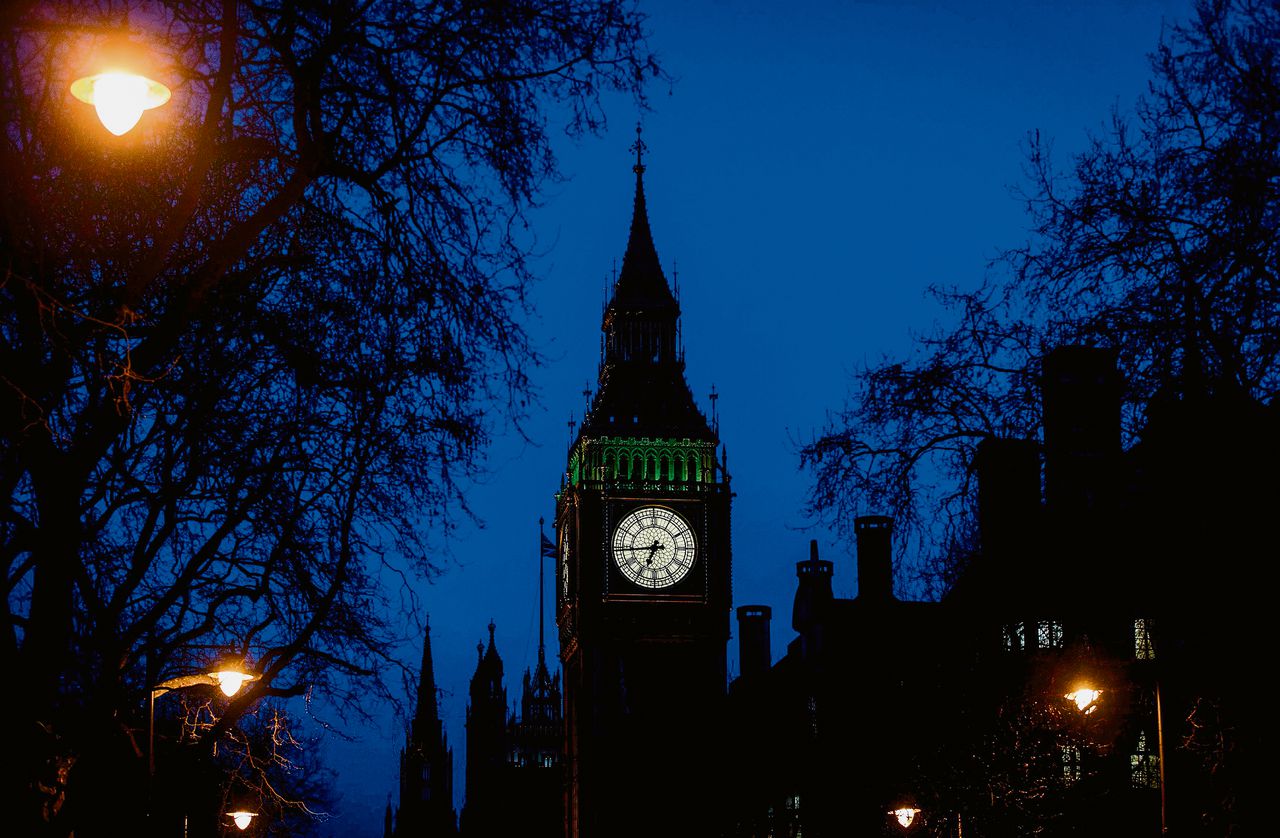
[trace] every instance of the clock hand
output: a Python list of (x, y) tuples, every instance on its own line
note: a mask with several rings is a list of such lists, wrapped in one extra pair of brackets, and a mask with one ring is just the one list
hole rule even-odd
[(659, 540), (655, 539), (651, 545), (647, 548), (649, 551), (649, 555), (646, 560), (647, 566), (652, 566), (654, 557), (658, 551), (662, 550), (663, 546)]

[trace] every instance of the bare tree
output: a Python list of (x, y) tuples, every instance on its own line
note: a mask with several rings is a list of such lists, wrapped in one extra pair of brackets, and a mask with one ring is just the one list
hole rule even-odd
[[(108, 822), (85, 805), (64, 808), (68, 773), (81, 762), (115, 763), (141, 751), (137, 712), (148, 683), (193, 665), (216, 644), (251, 651), (264, 676), (230, 703), (206, 741), (216, 741), (254, 701), (322, 684), (332, 695), (352, 678), (374, 677), (385, 667), (392, 624), (380, 576), (433, 571), (431, 536), (448, 530), (462, 501), (455, 476), (480, 466), (491, 406), (518, 420), (529, 398), (528, 368), (538, 360), (519, 323), (530, 275), (525, 211), (556, 170), (547, 135), (550, 108), (565, 115), (572, 133), (601, 127), (600, 91), (641, 93), (645, 78), (662, 74), (644, 45), (643, 16), (624, 0), (422, 3), (405, 0), (118, 2), (13, 4), (0, 14), (0, 100), (2, 108), (0, 227), (0, 482), (8, 499), (0, 518), (8, 623), (2, 663), (22, 688), (15, 770), (22, 829), (60, 834)], [(104, 34), (120, 28), (166, 57), (175, 100), (113, 143), (66, 89)]]
[[(1239, 583), (1272, 541), (1266, 523), (1278, 497), (1274, 482), (1257, 478), (1276, 469), (1280, 333), (1280, 5), (1252, 0), (1200, 0), (1190, 21), (1171, 29), (1151, 57), (1152, 82), (1132, 113), (1113, 114), (1108, 127), (1060, 173), (1044, 139), (1029, 137), (1027, 206), (1033, 229), (1027, 244), (1007, 251), (978, 291), (938, 291), (953, 320), (922, 338), (907, 359), (890, 359), (861, 371), (849, 401), (820, 438), (802, 448), (802, 459), (814, 472), (811, 511), (842, 526), (857, 511), (890, 512), (904, 523), (899, 567), (927, 593), (943, 593), (976, 550), (974, 463), (977, 443), (986, 437), (1041, 438), (1040, 363), (1049, 351), (1068, 343), (1113, 349), (1121, 367), (1125, 465), (1115, 487), (1119, 508), (1106, 533), (1132, 561), (1128, 605), (1162, 613), (1161, 692), (1171, 794), (1161, 814), (1177, 824), (1209, 826), (1214, 834), (1249, 834), (1263, 822), (1265, 793), (1251, 766), (1262, 758), (1269, 723), (1242, 640), (1263, 634), (1268, 586)], [(1009, 812), (1048, 826), (1056, 817), (1032, 774), (1019, 775), (1022, 744), (1051, 745), (1052, 721), (1012, 713), (990, 728), (990, 743), (961, 737), (960, 778), (993, 776), (1020, 797)], [(1082, 786), (1070, 792), (1079, 799), (1106, 791)]]
[(1172, 28), (1151, 56), (1152, 82), (1132, 113), (1117, 113), (1063, 173), (1056, 168), (1049, 143), (1036, 134), (1029, 137), (1026, 202), (1033, 229), (1028, 244), (1008, 251), (993, 266), (988, 284), (977, 291), (937, 290), (935, 295), (951, 313), (951, 324), (921, 337), (909, 358), (884, 360), (859, 372), (851, 398), (820, 437), (801, 448), (802, 461), (816, 476), (810, 502), (812, 513), (841, 527), (858, 511), (895, 514), (908, 537), (898, 540), (905, 571), (934, 595), (945, 589), (971, 544), (974, 454), (978, 441), (989, 436), (1039, 437), (1039, 363), (1048, 350), (1069, 342), (1117, 349), (1128, 390), (1125, 395), (1126, 431), (1131, 442), (1157, 393), (1233, 392), (1256, 403), (1270, 402), (1280, 386), (1280, 288), (1276, 273), (1280, 248), (1280, 8), (1253, 0), (1200, 0), (1191, 21)]

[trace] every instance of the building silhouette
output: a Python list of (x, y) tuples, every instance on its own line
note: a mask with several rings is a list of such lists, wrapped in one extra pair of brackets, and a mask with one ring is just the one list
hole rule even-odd
[(503, 678), (503, 665), (494, 641), (495, 625), (491, 620), (488, 626), (488, 645), (477, 644), (477, 666), (470, 682), (469, 701), (466, 713), (466, 738), (465, 799), (460, 825), (463, 836), (497, 835), (507, 824), (504, 775), (507, 761), (506, 727), (508, 706)]
[[(1268, 525), (1280, 504), (1280, 408), (1259, 405), (1228, 384), (1192, 375), (1157, 392), (1141, 418), (1121, 414), (1125, 387), (1115, 352), (1068, 345), (1049, 352), (1041, 362), (1042, 432), (1039, 439), (987, 438), (976, 448), (973, 533), (952, 546), (953, 584), (941, 601), (916, 602), (894, 590), (893, 520), (872, 514), (855, 519), (856, 565), (822, 559), (815, 541), (797, 563), (791, 640), (777, 662), (771, 656), (772, 609), (756, 604), (736, 609), (741, 674), (725, 689), (731, 601), (730, 482), (716, 417), (700, 412), (685, 381), (679, 302), (660, 266), (645, 205), (643, 143), (637, 138), (633, 213), (626, 250), (603, 313), (599, 384), (573, 441), (556, 499), (555, 538), (541, 549), (556, 559), (556, 620), (564, 682), (547, 667), (541, 615), (537, 665), (523, 676), (518, 715), (509, 706), (492, 622), (470, 686), (462, 835), (604, 836), (715, 835), (760, 838), (863, 836), (1251, 835), (1264, 823), (1270, 731), (1266, 692), (1258, 687), (1268, 590), (1249, 571), (1276, 553)], [(433, 767), (445, 746), (433, 705), (421, 697), (412, 737)], [(404, 800), (437, 799), (403, 780), (421, 767), (404, 757), (396, 836), (410, 820)], [(857, 577), (856, 597), (835, 597), (832, 577)], [(1141, 423), (1125, 446), (1122, 422)]]
[(820, 559), (816, 541), (810, 543), (810, 558), (796, 563), (797, 583), (790, 620), (796, 635), (779, 662), (770, 666), (770, 608), (748, 605), (737, 608), (741, 673), (731, 686), (728, 764), (735, 796), (728, 806), (720, 834), (740, 836), (794, 836), (879, 835), (889, 819), (888, 811), (920, 801), (918, 755), (938, 742), (939, 726), (929, 704), (936, 701), (948, 648), (939, 603), (899, 601), (892, 589), (891, 520), (870, 515), (857, 519), (857, 595), (850, 600), (833, 596), (834, 562)]
[(519, 712), (509, 712), (501, 658), (496, 649), (494, 622), (489, 622), (489, 644), (479, 644), (477, 666), (470, 685), (470, 701), (467, 712), (466, 797), (460, 828), (462, 836), (492, 836), (516, 834), (536, 838), (553, 838), (563, 833), (563, 800), (564, 778), (561, 757), (563, 734), (562, 699), (558, 674), (552, 677), (546, 665), (545, 644), (540, 641), (537, 667), (524, 673)]
[(633, 214), (625, 253), (602, 319), (603, 346), (597, 389), (569, 450), (567, 467), (557, 498), (555, 525), (559, 559), (557, 618), (564, 675), (567, 769), (566, 834), (573, 837), (702, 834), (714, 813), (706, 776), (719, 752), (714, 724), (724, 697), (730, 601), (729, 479), (723, 456), (717, 463), (718, 432), (696, 405), (685, 379), (679, 304), (662, 270), (650, 230), (644, 191), (644, 144), (637, 136)]
[(399, 760), (399, 807), (394, 812), (388, 800), (383, 834), (387, 838), (446, 838), (457, 834), (457, 822), (453, 801), (453, 755), (439, 715), (438, 693), (434, 676), (429, 625), (425, 628), (423, 651), (415, 710)]
[(1048, 353), (1042, 363), (1043, 441), (990, 438), (977, 447), (977, 539), (963, 551), (963, 571), (941, 603), (902, 603), (892, 595), (888, 518), (857, 518), (858, 596), (850, 601), (831, 596), (833, 565), (816, 556), (798, 564), (792, 624), (797, 634), (781, 661), (769, 665), (769, 609), (750, 605), (738, 608), (742, 672), (730, 690), (732, 803), (723, 834), (751, 836), (906, 835), (1261, 835), (1270, 733), (1257, 678), (1256, 639), (1263, 636), (1264, 588), (1241, 584), (1231, 571), (1273, 551), (1263, 525), (1278, 496), (1274, 483), (1252, 479), (1279, 466), (1276, 410), (1239, 397), (1232, 388), (1158, 395), (1133, 446), (1121, 446), (1121, 380), (1114, 352), (1067, 345)]

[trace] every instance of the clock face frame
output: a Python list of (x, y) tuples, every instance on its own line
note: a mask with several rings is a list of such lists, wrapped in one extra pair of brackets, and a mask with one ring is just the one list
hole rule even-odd
[(652, 590), (663, 590), (673, 586), (685, 579), (695, 562), (697, 555), (697, 541), (690, 523), (674, 510), (662, 506), (646, 505), (632, 510), (624, 516), (614, 529), (610, 544), (614, 564), (630, 582), (639, 587)]
[(568, 536), (562, 539), (561, 550), (560, 570), (561, 582), (561, 594), (564, 600), (568, 600), (570, 592), (570, 548)]

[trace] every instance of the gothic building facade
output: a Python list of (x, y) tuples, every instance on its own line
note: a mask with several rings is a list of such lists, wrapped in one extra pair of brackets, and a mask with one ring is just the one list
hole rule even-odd
[(1234, 396), (1232, 388), (1158, 396), (1131, 446), (1122, 445), (1121, 381), (1113, 352), (1074, 345), (1053, 350), (1042, 360), (1042, 440), (987, 439), (977, 447), (976, 538), (962, 548), (960, 574), (941, 603), (902, 603), (892, 595), (888, 518), (857, 518), (858, 596), (850, 601), (831, 596), (833, 564), (812, 556), (798, 565), (792, 625), (797, 635), (777, 664), (769, 661), (769, 609), (739, 607), (742, 674), (731, 686), (729, 772), (735, 792), (722, 833), (741, 836), (931, 835), (1241, 835), (1266, 834), (1264, 772), (1272, 726), (1252, 661), (1266, 611), (1259, 587), (1241, 588), (1234, 573), (1273, 548), (1264, 523), (1279, 491), (1250, 477), (1280, 468), (1277, 411)]
[[(725, 690), (731, 596), (730, 481), (717, 423), (701, 413), (686, 384), (679, 301), (661, 269), (647, 214), (642, 143), (637, 139), (633, 210), (627, 246), (604, 312), (598, 385), (571, 445), (556, 499), (555, 538), (541, 549), (556, 560), (555, 611), (564, 688), (547, 665), (541, 625), (536, 668), (524, 673), (518, 714), (509, 707), (492, 622), (470, 684), (463, 836), (517, 835), (576, 838), (707, 835), (771, 838), (906, 835), (1244, 834), (1264, 816), (1261, 764), (1270, 752), (1263, 693), (1256, 688), (1253, 640), (1263, 637), (1264, 590), (1227, 572), (1275, 550), (1264, 525), (1280, 501), (1278, 411), (1234, 396), (1231, 387), (1157, 395), (1127, 450), (1121, 440), (1121, 381), (1112, 352), (1068, 346), (1049, 353), (1042, 363), (1042, 440), (987, 439), (977, 448), (975, 533), (957, 548), (954, 582), (942, 602), (905, 602), (893, 590), (892, 520), (870, 515), (855, 520), (857, 596), (833, 596), (836, 563), (811, 555), (797, 564), (791, 640), (777, 663), (770, 656), (771, 609), (749, 605), (738, 608), (741, 675)], [(401, 804), (387, 835), (449, 835), (452, 828), (450, 755), (438, 719), (427, 638), (417, 713), (401, 762)]]
[(644, 192), (643, 144), (637, 138), (633, 213), (627, 247), (602, 321), (603, 345), (597, 389), (570, 448), (567, 467), (558, 495), (555, 521), (558, 553), (557, 618), (565, 683), (566, 834), (572, 837), (703, 834), (709, 814), (708, 761), (717, 753), (715, 721), (724, 698), (730, 601), (730, 484), (723, 457), (717, 462), (718, 432), (696, 405), (685, 379), (679, 303), (664, 275), (651, 234)]
[(518, 712), (509, 710), (501, 660), (494, 638), (495, 624), (489, 623), (489, 645), (480, 644), (476, 671), (471, 681), (469, 706), (467, 711), (466, 798), (461, 821), (461, 835), (474, 837), (518, 834), (532, 838), (559, 838), (563, 832), (563, 770), (561, 756), (563, 736), (562, 698), (559, 675), (552, 676), (546, 664), (545, 646), (540, 637), (537, 666), (524, 672)]
[(430, 629), (428, 624), (425, 633), (415, 713), (406, 735), (406, 743), (400, 753), (399, 768), (400, 785), (398, 809), (394, 810), (388, 801), (384, 827), (384, 838), (446, 838), (457, 834), (457, 821), (453, 801), (453, 754), (440, 718), (437, 692), (432, 659)]

